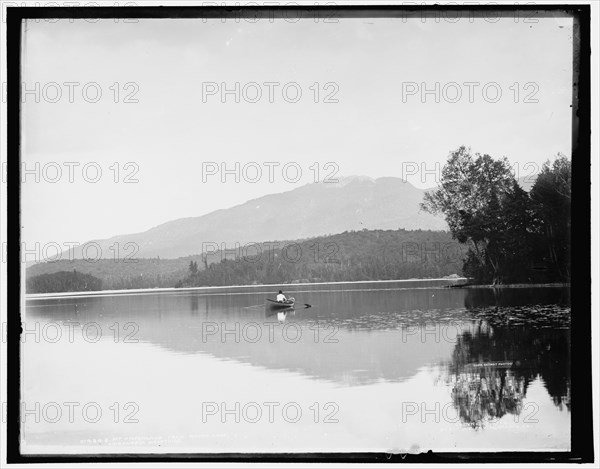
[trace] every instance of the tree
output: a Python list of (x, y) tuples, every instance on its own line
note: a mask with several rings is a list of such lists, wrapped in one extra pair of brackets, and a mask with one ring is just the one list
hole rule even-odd
[(472, 154), (470, 149), (462, 146), (457, 150), (450, 153), (447, 163), (443, 167), (440, 184), (438, 188), (425, 194), (421, 209), (433, 214), (443, 213), (453, 237), (462, 243), (468, 244), (471, 252), (466, 261), (471, 269), (476, 268), (483, 280), (487, 280), (491, 273), (493, 283), (501, 283), (505, 257), (503, 239), (506, 235), (505, 202), (510, 199), (511, 194), (518, 199), (522, 194), (515, 195), (516, 181), (512, 173), (510, 164), (506, 158), (495, 160), (489, 155)]
[(539, 230), (540, 241), (551, 268), (554, 276), (560, 279), (567, 280), (570, 276), (570, 242), (571, 220), (571, 162), (566, 156), (559, 154), (552, 164), (548, 160), (544, 165), (530, 192), (534, 213)]
[(507, 192), (502, 204), (501, 223), (497, 225), (498, 235), (495, 241), (497, 250), (501, 258), (502, 265), (500, 275), (509, 278), (513, 281), (528, 281), (531, 262), (533, 258), (534, 232), (535, 230), (532, 204), (528, 194), (514, 181), (511, 191)]

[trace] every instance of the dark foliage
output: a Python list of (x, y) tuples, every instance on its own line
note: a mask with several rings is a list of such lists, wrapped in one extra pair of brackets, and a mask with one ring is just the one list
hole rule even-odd
[(465, 146), (451, 153), (443, 169), (441, 183), (438, 188), (426, 194), (421, 207), (428, 212), (443, 214), (450, 228), (453, 237), (468, 248), (462, 273), (481, 283), (505, 283), (569, 281), (570, 269), (570, 207), (571, 163), (564, 155), (559, 155), (552, 165), (547, 161), (528, 195), (513, 177), (510, 163), (506, 159), (494, 160), (488, 155), (472, 154)]
[(188, 278), (177, 283), (177, 287), (287, 283), (403, 279), (414, 278), (437, 278), (459, 272), (463, 262), (464, 251), (459, 244), (453, 241), (449, 233), (437, 231), (375, 230), (365, 230), (356, 232), (346, 232), (335, 235), (294, 242), (273, 243), (273, 247), (269, 249), (267, 243), (229, 251), (218, 252), (205, 257), (207, 268), (200, 270), (190, 265)]
[(91, 275), (80, 273), (76, 271), (69, 272), (63, 271), (54, 273), (38, 275), (27, 279), (26, 284), (27, 293), (47, 293), (64, 292), (87, 291), (95, 291), (102, 290), (102, 280)]

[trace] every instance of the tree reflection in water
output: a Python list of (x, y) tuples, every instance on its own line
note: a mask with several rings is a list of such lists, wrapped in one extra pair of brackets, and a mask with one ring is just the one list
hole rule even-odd
[(447, 372), (446, 381), (451, 387), (453, 404), (457, 410), (460, 421), (476, 429), (484, 428), (486, 424), (502, 417), (507, 414), (520, 415), (528, 386), (536, 377), (541, 379), (553, 401), (562, 411), (564, 406), (570, 412), (570, 347), (568, 330), (536, 329), (529, 327), (492, 327), (482, 319), (473, 330), (463, 332), (457, 339), (450, 363), (445, 367)]

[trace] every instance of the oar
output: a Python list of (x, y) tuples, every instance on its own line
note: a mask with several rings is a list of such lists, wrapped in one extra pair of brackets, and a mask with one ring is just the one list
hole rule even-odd
[[(305, 309), (313, 307), (312, 306), (312, 305), (307, 303), (304, 303), (304, 307)], [(296, 300), (293, 298), (289, 298), (294, 301)]]
[[(304, 303), (304, 307), (305, 309), (310, 308), (313, 306), (310, 304)], [(292, 297), (291, 297), (288, 299), (295, 302), (295, 299)]]

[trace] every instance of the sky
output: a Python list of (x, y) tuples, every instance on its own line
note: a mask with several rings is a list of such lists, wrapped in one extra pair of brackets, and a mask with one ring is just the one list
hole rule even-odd
[[(436, 186), (437, 174), (450, 152), (465, 144), (477, 152), (510, 159), (520, 177), (533, 173), (559, 152), (571, 154), (572, 22), (569, 18), (540, 18), (533, 24), (508, 18), (493, 23), (480, 19), (455, 22), (364, 18), (327, 23), (306, 19), (295, 22), (261, 20), (257, 22), (186, 19), (141, 20), (127, 24), (121, 20), (28, 21), (23, 52), (23, 85), (27, 90), (22, 109), (22, 165), (28, 172), (22, 187), (23, 242), (28, 243), (72, 243), (142, 231), (177, 218), (198, 216), (271, 193), (287, 191), (308, 183), (353, 175), (402, 177), (421, 189)], [(221, 165), (231, 170), (223, 183)]]

